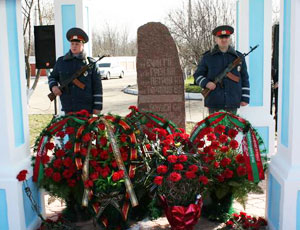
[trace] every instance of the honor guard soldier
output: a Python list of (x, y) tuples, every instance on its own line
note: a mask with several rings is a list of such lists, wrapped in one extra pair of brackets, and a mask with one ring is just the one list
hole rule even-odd
[(219, 83), (215, 84), (214, 81), (217, 75), (226, 69), (238, 56), (242, 57), (241, 53), (232, 48), (230, 35), (233, 34), (234, 30), (231, 26), (223, 25), (215, 28), (212, 32), (216, 44), (214, 48), (204, 53), (202, 59), (199, 63), (197, 69), (194, 74), (195, 83), (204, 89), (206, 88), (212, 91), (205, 98), (205, 106), (208, 107), (209, 115), (220, 110), (224, 110), (235, 114), (240, 106), (245, 106), (249, 104), (250, 96), (250, 91), (249, 78), (246, 63), (244, 57), (240, 60), (242, 60), (229, 74), (239, 81), (233, 81), (227, 76)]
[(48, 78), (48, 82), (50, 89), (56, 96), (60, 96), (62, 110), (66, 113), (73, 112), (77, 112), (84, 109), (93, 114), (99, 114), (102, 109), (102, 84), (99, 70), (96, 65), (86, 71), (80, 76), (77, 79), (85, 85), (84, 89), (80, 88), (76, 84), (70, 83), (65, 90), (60, 90), (58, 86), (68, 79), (82, 67), (94, 61), (92, 58), (87, 56), (84, 50), (84, 44), (88, 42), (89, 39), (87, 34), (80, 28), (71, 28), (66, 35), (67, 39), (70, 43), (70, 50), (63, 56), (58, 58), (53, 70)]

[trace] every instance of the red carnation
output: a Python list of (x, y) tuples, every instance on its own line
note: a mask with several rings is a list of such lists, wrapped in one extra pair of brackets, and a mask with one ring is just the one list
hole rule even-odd
[(208, 182), (208, 178), (205, 176), (200, 176), (199, 178), (199, 182), (203, 183), (205, 186)]
[(76, 180), (74, 179), (69, 179), (71, 180), (67, 180), (68, 186), (70, 187), (74, 187), (76, 184)]
[(172, 172), (169, 176), (169, 180), (173, 182), (179, 182), (177, 181), (181, 180), (181, 174), (180, 174), (176, 172)]
[(198, 166), (193, 164), (194, 165), (190, 165), (188, 168), (189, 171), (196, 172), (198, 171)]
[(65, 158), (63, 161), (63, 165), (67, 167), (70, 167), (72, 164), (72, 159), (69, 157)]
[(117, 172), (114, 172), (112, 176), (112, 180), (115, 182), (123, 178), (124, 177), (124, 173), (123, 170), (121, 170)]
[(230, 179), (231, 178), (233, 177), (233, 171), (227, 168), (223, 173), (222, 175), (226, 178)]
[(85, 182), (84, 180), (84, 185), (86, 188), (90, 188), (93, 187), (93, 181), (91, 180), (86, 180)]
[(83, 142), (89, 142), (91, 139), (91, 135), (92, 137), (91, 133), (86, 133), (82, 138)]
[(167, 166), (163, 165), (161, 165), (157, 167), (157, 173), (161, 174), (165, 174), (168, 170)]
[(56, 133), (56, 136), (62, 138), (65, 136), (65, 132), (61, 131), (60, 131)]
[(235, 140), (231, 140), (229, 144), (232, 149), (237, 149), (239, 145), (239, 143)]
[(219, 142), (217, 141), (212, 141), (211, 146), (212, 149), (217, 149), (219, 146)]
[(128, 159), (128, 154), (125, 152), (121, 153), (121, 154), (123, 161), (127, 161)]
[(236, 163), (237, 161), (240, 165), (241, 164), (245, 162), (244, 156), (242, 154), (238, 154), (235, 159), (236, 159)]
[(168, 151), (167, 153), (168, 147), (167, 148), (166, 146), (162, 148), (163, 155), (166, 156), (168, 155)]
[(228, 139), (228, 136), (224, 134), (222, 134), (221, 136), (220, 134), (219, 141), (222, 143), (226, 143)]
[(223, 125), (219, 125), (214, 128), (214, 132), (221, 134), (225, 132), (225, 128), (227, 128)]
[(209, 133), (207, 136), (207, 140), (210, 141), (216, 140), (216, 137), (214, 133)]
[(129, 106), (129, 109), (132, 110), (136, 111), (137, 113), (139, 111), (137, 107), (132, 105), (133, 106)]
[(64, 156), (65, 155), (65, 151), (61, 149), (58, 149), (55, 153), (56, 157), (60, 158)]
[(147, 122), (146, 125), (147, 128), (153, 128), (154, 126), (151, 122)]
[(80, 149), (80, 153), (82, 156), (86, 156), (87, 154), (87, 149), (86, 148), (82, 148)]
[(240, 177), (246, 175), (247, 172), (245, 167), (241, 166), (240, 165), (237, 169), (237, 173), (239, 177), (240, 175)]
[(45, 148), (49, 150), (52, 150), (54, 148), (54, 144), (52, 142), (48, 142), (47, 144), (46, 142)]
[(171, 156), (168, 156), (167, 160), (171, 163), (176, 163), (178, 158), (178, 157), (174, 155), (169, 155)]
[(56, 159), (53, 164), (53, 167), (56, 168), (60, 168), (62, 165), (62, 160), (60, 159)]
[(186, 173), (185, 171), (185, 176), (189, 179), (194, 179), (196, 176), (195, 172), (191, 171), (187, 171)]
[(174, 170), (178, 170), (179, 171), (184, 169), (182, 168), (184, 168), (182, 164), (176, 163), (178, 164), (174, 164), (173, 168)]
[(66, 150), (71, 150), (73, 146), (72, 142), (70, 141), (68, 141), (64, 146)]
[(185, 155), (179, 155), (178, 157), (178, 161), (184, 163), (182, 162), (186, 162), (188, 159), (189, 158)]
[(225, 223), (227, 226), (233, 226), (234, 222), (230, 220)]
[(215, 161), (217, 162), (214, 162), (214, 166), (215, 168), (219, 168), (220, 165), (219, 162)]
[(107, 145), (107, 138), (103, 137), (101, 137), (100, 140), (100, 145), (105, 146)]
[(202, 169), (205, 173), (208, 173), (209, 172), (209, 168), (205, 166), (203, 166)]
[(105, 131), (105, 125), (103, 123), (99, 123), (101, 124), (98, 124), (98, 128), (103, 131), (104, 129)]
[(202, 148), (205, 144), (205, 142), (203, 141), (199, 141), (198, 144), (198, 148)]
[(120, 141), (124, 143), (125, 141), (126, 143), (127, 138), (128, 137), (124, 134), (121, 134), (120, 139)]
[(231, 138), (235, 138), (238, 133), (238, 131), (234, 129), (230, 129), (228, 132), (228, 136)]
[(211, 147), (209, 146), (206, 147), (202, 150), (206, 153), (209, 153), (211, 151)]
[(96, 148), (92, 148), (91, 150), (91, 154), (93, 157), (97, 157), (98, 153), (98, 150)]
[(45, 175), (48, 177), (51, 177), (53, 173), (53, 169), (51, 168), (47, 168), (43, 171), (45, 171)]
[(118, 167), (117, 166), (117, 162), (115, 160), (111, 162), (111, 166), (114, 168)]
[(103, 178), (106, 178), (110, 173), (110, 169), (107, 165), (106, 167), (102, 169), (100, 173)]
[(65, 171), (64, 169), (63, 176), (63, 177), (67, 179), (71, 178), (73, 174), (72, 170), (70, 170), (66, 169)]
[(74, 133), (75, 131), (76, 130), (72, 127), (67, 127), (65, 131), (66, 134), (70, 135)]
[(47, 155), (43, 155), (42, 158), (42, 164), (46, 164), (50, 161), (50, 157)]
[(221, 166), (224, 167), (225, 167), (231, 163), (231, 159), (226, 157), (224, 157), (220, 162)]
[(29, 172), (27, 170), (24, 170), (20, 171), (16, 178), (19, 180), (17, 181), (22, 181), (26, 180), (26, 174)]
[(158, 185), (161, 185), (163, 181), (163, 177), (161, 176), (156, 176), (154, 179), (154, 183)]
[(225, 153), (229, 151), (229, 147), (227, 146), (222, 146), (220, 150), (221, 152)]
[(98, 179), (99, 175), (99, 173), (97, 172), (93, 172), (95, 173), (92, 173), (89, 175), (90, 179), (94, 181), (94, 180)]
[(104, 160), (107, 160), (109, 156), (108, 153), (108, 151), (106, 150), (102, 150), (100, 153), (100, 158)]
[(224, 180), (224, 176), (220, 175), (218, 175), (216, 176), (219, 182), (223, 182)]
[(61, 176), (60, 173), (56, 172), (54, 174), (53, 172), (52, 178), (55, 182), (59, 182), (61, 180)]

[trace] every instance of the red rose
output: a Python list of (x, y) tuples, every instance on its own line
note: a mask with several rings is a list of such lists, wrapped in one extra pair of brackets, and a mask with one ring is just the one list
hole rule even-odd
[(202, 148), (205, 144), (205, 142), (203, 141), (199, 141), (198, 144), (198, 148)]
[(109, 156), (108, 153), (108, 151), (106, 150), (102, 150), (102, 152), (100, 154), (100, 158), (104, 160), (107, 160)]
[(86, 156), (87, 154), (87, 149), (86, 148), (82, 148), (80, 149), (80, 153), (82, 156)]
[(91, 139), (91, 133), (86, 133), (82, 138), (83, 142), (89, 142)]
[(224, 157), (220, 162), (221, 166), (224, 167), (225, 167), (231, 163), (231, 159), (226, 157)]
[(189, 171), (196, 172), (198, 171), (198, 166), (196, 165), (190, 165), (188, 168)]
[(171, 163), (176, 163), (178, 158), (178, 157), (174, 155), (169, 155), (171, 156), (168, 156), (167, 160)]
[(150, 144), (146, 144), (145, 146), (148, 151), (152, 150), (151, 149), (151, 145)]
[(173, 182), (179, 182), (177, 181), (181, 180), (181, 174), (180, 174), (176, 172), (172, 172), (169, 176), (169, 180)]
[(99, 173), (97, 172), (93, 172), (95, 173), (92, 173), (89, 175), (90, 179), (94, 181), (94, 180), (98, 179), (99, 175)]
[(115, 182), (123, 178), (124, 174), (123, 170), (121, 170), (117, 172), (114, 172), (112, 176), (112, 180)]
[(233, 214), (232, 215), (235, 220), (237, 220), (239, 219), (239, 215), (237, 213), (235, 213)]
[(219, 141), (222, 143), (226, 143), (228, 139), (228, 136), (224, 134), (222, 134), (221, 136), (220, 134)]
[(179, 171), (184, 169), (182, 168), (184, 168), (182, 164), (174, 164), (173, 168), (174, 170), (178, 170)]
[(231, 138), (235, 138), (238, 133), (238, 131), (234, 129), (230, 129), (228, 132), (228, 136)]
[(230, 179), (231, 178), (233, 177), (233, 171), (227, 168), (223, 173), (222, 175), (226, 178)]
[(67, 167), (70, 167), (72, 164), (72, 159), (69, 157), (65, 158), (63, 161), (63, 165)]
[(62, 160), (60, 159), (56, 159), (53, 164), (53, 167), (56, 168), (60, 168), (62, 165)]
[(168, 170), (167, 166), (163, 165), (161, 165), (157, 167), (157, 173), (161, 174), (165, 174)]
[(50, 157), (47, 155), (43, 155), (42, 158), (42, 164), (46, 164), (50, 161)]
[(184, 163), (182, 162), (186, 162), (188, 159), (189, 158), (185, 155), (179, 155), (178, 157), (178, 161)]
[(232, 149), (237, 149), (239, 145), (239, 143), (235, 140), (231, 140), (229, 144)]
[(211, 146), (211, 148), (215, 150), (216, 148), (217, 150), (219, 146), (219, 142), (217, 141), (212, 141)]
[(19, 180), (17, 181), (22, 181), (26, 180), (26, 174), (29, 172), (27, 170), (24, 170), (20, 171), (16, 178)]
[(227, 128), (223, 125), (219, 125), (214, 128), (214, 132), (221, 134), (225, 132), (225, 128)]
[(209, 133), (207, 136), (207, 140), (210, 141), (216, 140), (216, 137), (214, 133)]
[(199, 178), (199, 182), (203, 183), (205, 186), (208, 182), (208, 178), (205, 176), (200, 176)]
[(64, 146), (66, 150), (71, 150), (73, 146), (72, 142), (70, 141), (68, 141)]
[(209, 133), (213, 132), (213, 128), (211, 127), (207, 127), (202, 130), (202, 134), (205, 135)]
[(189, 179), (194, 179), (196, 176), (195, 172), (191, 171), (187, 171), (186, 173), (185, 171), (185, 176)]
[(247, 172), (245, 167), (241, 166), (240, 165), (237, 169), (237, 173), (239, 177), (240, 175), (240, 177), (246, 175)]
[(103, 123), (99, 123), (101, 124), (98, 124), (98, 128), (103, 131), (104, 129), (105, 131), (105, 125)]
[(121, 156), (123, 160), (123, 161), (127, 161), (128, 159), (128, 154), (123, 152), (122, 154), (121, 152)]
[(161, 185), (163, 182), (163, 177), (161, 176), (156, 176), (154, 179), (154, 183), (158, 185)]
[(217, 162), (214, 162), (214, 166), (215, 168), (219, 168), (220, 165), (219, 162), (215, 161)]
[(55, 182), (59, 182), (61, 180), (61, 176), (60, 173), (56, 172), (54, 174), (53, 172), (52, 178)]
[(50, 142), (47, 142), (45, 146), (46, 149), (51, 150), (54, 148), (54, 144)]
[(65, 151), (61, 149), (58, 149), (55, 153), (56, 157), (60, 158), (64, 156), (65, 155)]
[(66, 134), (70, 135), (74, 133), (75, 131), (76, 130), (72, 127), (67, 127), (65, 131)]
[(211, 147), (210, 146), (206, 146), (208, 147), (205, 147), (203, 151), (206, 153), (209, 153), (211, 151)]
[(44, 171), (46, 176), (49, 177), (51, 177), (53, 173), (53, 169), (51, 168), (46, 168)]
[(67, 180), (68, 186), (70, 187), (74, 187), (76, 184), (76, 180), (74, 179), (69, 179), (71, 180)]
[(202, 169), (205, 173), (208, 173), (209, 172), (209, 168), (205, 166), (203, 166)]
[(65, 171), (64, 169), (63, 176), (64, 178), (68, 179), (72, 177), (73, 173), (71, 170), (66, 169)]
[(244, 163), (245, 161), (244, 156), (242, 154), (238, 154), (235, 159), (236, 159), (236, 162), (240, 164)]
[(225, 223), (227, 226), (233, 226), (234, 222), (230, 220)]
[(102, 169), (100, 173), (103, 178), (106, 178), (110, 173), (110, 169), (107, 165), (106, 167)]
[(168, 147), (167, 148), (166, 146), (162, 148), (163, 155), (166, 156), (168, 155), (168, 151), (167, 153)]
[(221, 152), (225, 153), (229, 151), (229, 147), (227, 146), (222, 146), (220, 150)]
[(100, 140), (100, 145), (105, 146), (107, 145), (107, 138), (103, 137), (101, 137)]

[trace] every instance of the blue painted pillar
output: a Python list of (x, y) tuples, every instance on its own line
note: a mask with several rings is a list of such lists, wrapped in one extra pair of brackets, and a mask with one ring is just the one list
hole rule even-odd
[(236, 46), (239, 51), (243, 53), (248, 52), (251, 46), (259, 45), (259, 47), (250, 54), (246, 59), (248, 69), (250, 84), (250, 105), (243, 107), (239, 110), (240, 115), (244, 117), (251, 122), (261, 135), (267, 148), (269, 154), (274, 153), (274, 140), (275, 134), (274, 121), (270, 113), (271, 76), (271, 48), (272, 10), (272, 0), (237, 0), (236, 5), (237, 10), (236, 31)]
[(17, 181), (16, 177), (19, 172), (24, 169), (29, 171), (29, 178), (32, 173), (30, 169), (30, 158), (29, 135), (27, 106), (25, 70), (22, 23), (21, 4), (21, 0), (0, 0), (0, 19), (1, 23), (0, 30), (0, 103), (0, 171), (0, 230), (14, 230), (35, 229), (39, 221), (38, 217), (32, 211), (31, 207), (25, 205), (27, 197), (24, 194), (24, 190), (21, 183)]
[(88, 34), (89, 38), (89, 42), (85, 46), (85, 51), (87, 52), (88, 56), (92, 56), (92, 26), (90, 18), (90, 14), (91, 10), (90, 1), (86, 0), (54, 0), (55, 8), (55, 27), (56, 49), (56, 56), (58, 57), (62, 56), (69, 51), (70, 44), (66, 38), (66, 34), (69, 29), (73, 27), (78, 27), (84, 30)]
[(300, 1), (281, 0), (280, 13), (280, 20), (279, 71), (279, 112), (278, 123), (279, 127), (278, 132), (278, 151), (276, 155), (272, 157), (270, 166), (268, 198), (268, 208), (267, 212), (269, 223), (271, 229), (282, 230), (291, 229), (300, 230), (300, 153), (299, 149), (300, 133), (300, 121), (299, 117), (300, 111), (300, 104), (299, 100), (300, 96), (300, 64), (300, 47), (299, 43), (300, 39)]

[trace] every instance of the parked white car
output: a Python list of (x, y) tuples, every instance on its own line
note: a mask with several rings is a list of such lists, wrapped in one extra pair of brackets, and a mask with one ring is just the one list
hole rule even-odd
[(112, 62), (101, 62), (103, 63), (98, 63), (98, 66), (101, 76), (102, 79), (109, 79), (113, 77), (123, 78), (124, 76), (124, 70), (120, 64)]

